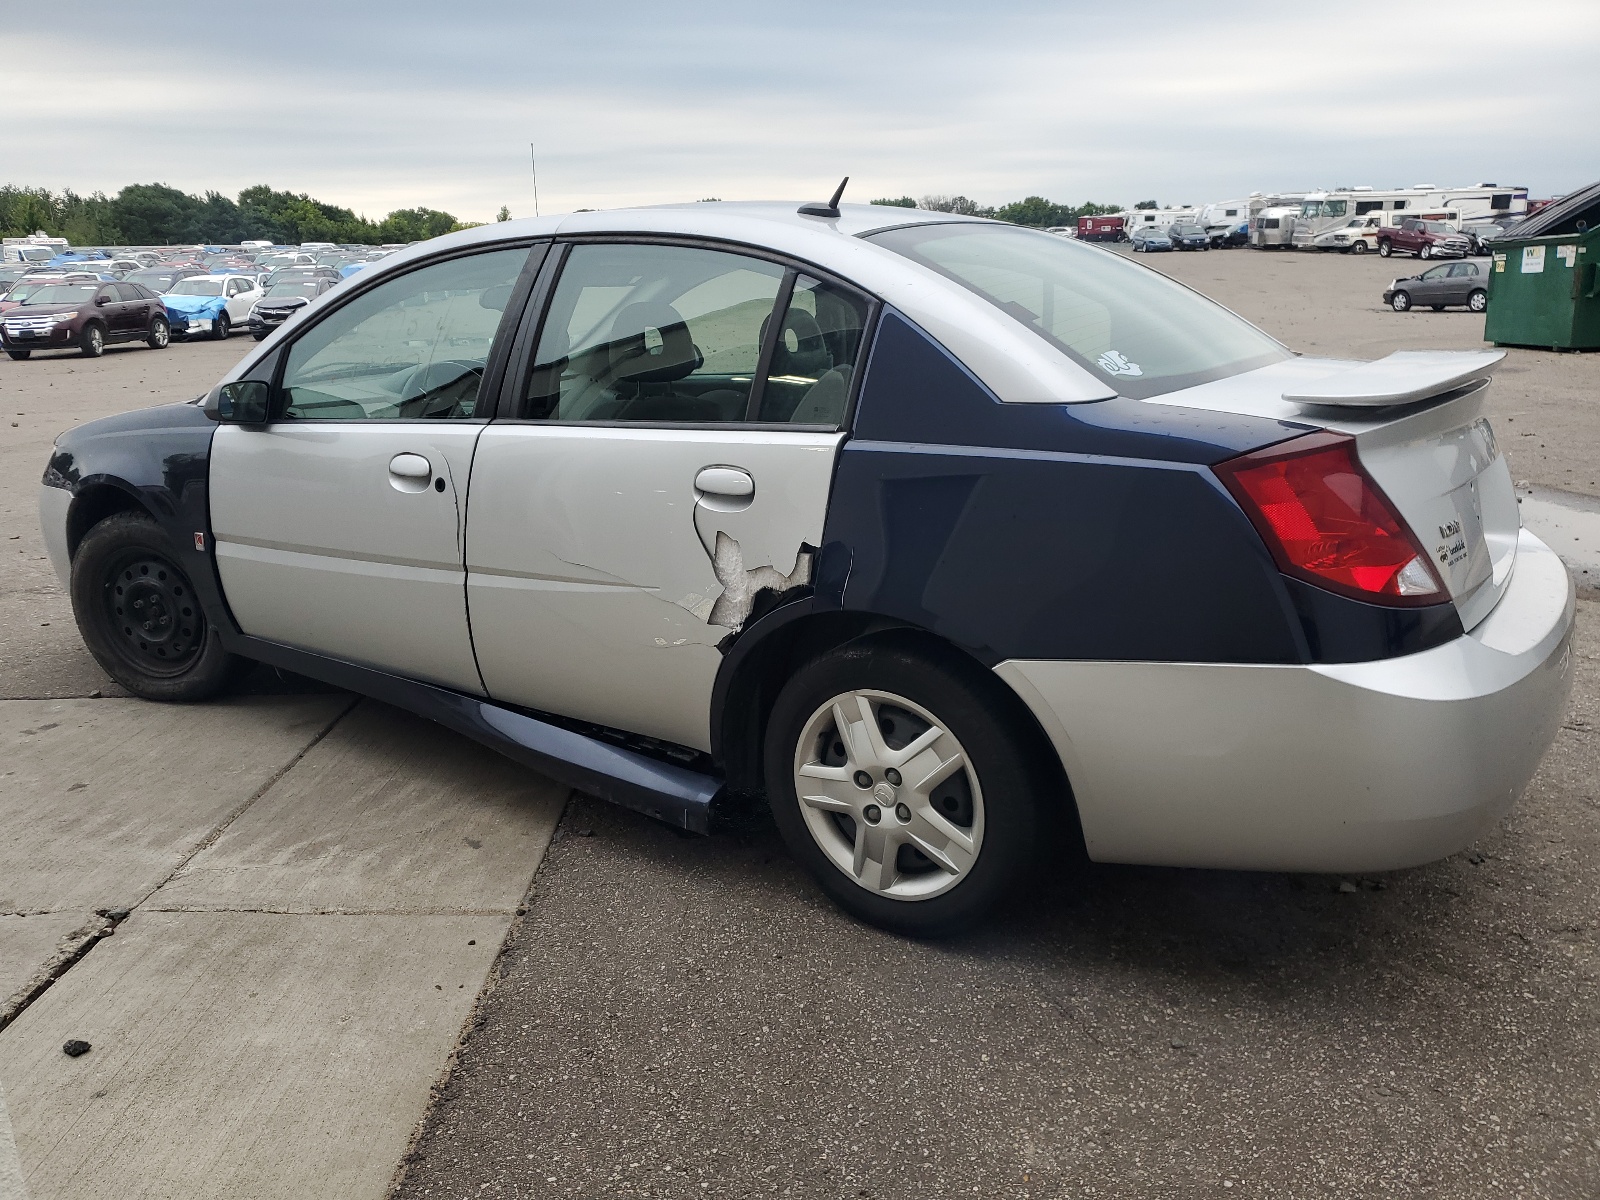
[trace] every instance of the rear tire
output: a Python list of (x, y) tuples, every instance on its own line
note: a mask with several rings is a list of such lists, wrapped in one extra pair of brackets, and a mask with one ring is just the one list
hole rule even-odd
[(80, 353), (86, 358), (98, 358), (103, 354), (105, 346), (105, 331), (103, 326), (96, 322), (89, 322), (84, 328), (80, 336)]
[[(835, 902), (860, 920), (911, 936), (942, 936), (978, 923), (1032, 876), (1047, 823), (1042, 802), (1050, 779), (996, 686), (979, 668), (944, 662), (888, 641), (863, 641), (834, 650), (802, 666), (782, 689), (769, 719), (764, 746), (764, 771), (771, 812), (790, 850)], [(816, 789), (809, 803), (800, 799), (802, 789)]]
[(1397, 312), (1407, 312), (1411, 307), (1411, 299), (1408, 292), (1402, 291), (1397, 291), (1392, 295), (1390, 303), (1393, 310)]
[(171, 340), (171, 333), (170, 324), (165, 317), (157, 316), (152, 321), (146, 341), (149, 347), (156, 350), (167, 348)]
[(1470, 311), (1477, 313), (1486, 311), (1487, 305), (1487, 293), (1481, 289), (1476, 289), (1469, 294), (1468, 307)]
[(249, 664), (223, 649), (168, 538), (145, 513), (121, 512), (108, 517), (90, 529), (78, 546), (71, 567), (71, 601), (78, 626), (87, 648), (110, 677), (137, 696), (161, 701), (197, 701), (209, 698), (228, 686)]
[(219, 313), (212, 326), (211, 334), (212, 340), (226, 340), (231, 334), (231, 323), (225, 311)]
[(1387, 240), (1380, 240), (1378, 244), (1378, 252), (1380, 256), (1386, 258), (1391, 257), (1393, 252), (1391, 243)]
[(25, 350), (7, 350), (6, 353), (12, 360), (23, 361), (29, 359), (31, 355), (31, 351)]

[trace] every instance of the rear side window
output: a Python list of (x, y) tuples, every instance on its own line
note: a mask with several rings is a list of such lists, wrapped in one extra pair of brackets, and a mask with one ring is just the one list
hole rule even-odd
[(544, 324), (521, 414), (524, 418), (568, 421), (743, 422), (760, 364), (761, 347), (786, 273), (783, 266), (733, 253), (692, 247), (606, 243), (574, 246), (567, 257)]
[(861, 298), (803, 274), (797, 277), (779, 329), (756, 420), (766, 422), (835, 426), (841, 425), (856, 371), (869, 309)]
[(1155, 272), (1099, 248), (1011, 226), (963, 223), (914, 226), (873, 235), (870, 239), (936, 271), (994, 304), (1128, 397), (1148, 397), (1233, 375), (1288, 358), (1288, 352), (1271, 338), (1217, 304)]

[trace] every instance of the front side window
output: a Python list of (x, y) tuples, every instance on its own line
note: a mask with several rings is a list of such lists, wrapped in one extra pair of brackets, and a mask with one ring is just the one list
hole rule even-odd
[(1425, 280), (1438, 280), (1446, 277), (1450, 272), (1449, 266), (1438, 266), (1430, 269), (1422, 274), (1421, 278)]
[(341, 306), (294, 341), (287, 352), (277, 409), (280, 420), (387, 420), (471, 418), (476, 415), (479, 388), (490, 350), (513, 287), (529, 255), (527, 247), (469, 255), (413, 270), (381, 284)]
[(1335, 218), (1345, 216), (1348, 208), (1348, 201), (1342, 200), (1330, 200), (1323, 203), (1323, 213), (1325, 217)]
[(607, 243), (574, 246), (568, 256), (545, 318), (520, 415), (526, 419), (574, 421), (732, 422), (744, 421), (758, 370), (763, 338), (786, 272), (783, 266), (733, 253), (690, 247)]
[(1289, 358), (1288, 352), (1270, 337), (1210, 300), (1156, 272), (1096, 247), (1020, 228), (997, 225), (956, 223), (913, 226), (876, 234), (867, 238), (947, 277), (1000, 308), (1126, 396), (1144, 398), (1230, 376)]

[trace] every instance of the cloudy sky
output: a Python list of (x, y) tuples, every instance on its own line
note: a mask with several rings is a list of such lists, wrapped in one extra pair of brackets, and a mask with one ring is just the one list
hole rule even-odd
[(256, 182), (311, 194), (373, 216), (418, 203), (482, 221), (506, 203), (517, 217), (533, 213), (528, 142), (537, 142), (542, 212), (715, 197), (724, 199), (821, 197), (846, 173), (853, 199), (955, 192), (992, 204), (1036, 193), (1061, 201), (1199, 203), (1264, 190), (1356, 185), (1515, 183), (1552, 196), (1600, 177), (1600, 0), (1457, 0), (1443, 7), (1380, 3), (1125, 0), (977, 3), (815, 0), (779, 5), (601, 0), (573, 3), (285, 1), (276, 5), (168, 6), (161, 21), (128, 20), (126, 5), (66, 2), (49, 7), (49, 19), (0, 25), (6, 86), (0, 137), (0, 182), (112, 192), (130, 181), (233, 193)]

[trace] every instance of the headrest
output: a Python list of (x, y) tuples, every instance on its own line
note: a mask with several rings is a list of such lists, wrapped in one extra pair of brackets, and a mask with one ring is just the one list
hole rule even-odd
[(770, 373), (775, 376), (794, 375), (817, 378), (833, 366), (832, 357), (816, 319), (804, 310), (791, 308), (784, 316), (773, 358)]
[(689, 376), (703, 363), (681, 315), (670, 305), (659, 302), (639, 302), (621, 308), (613, 322), (609, 351), (610, 371), (614, 379), (643, 383), (675, 381)]

